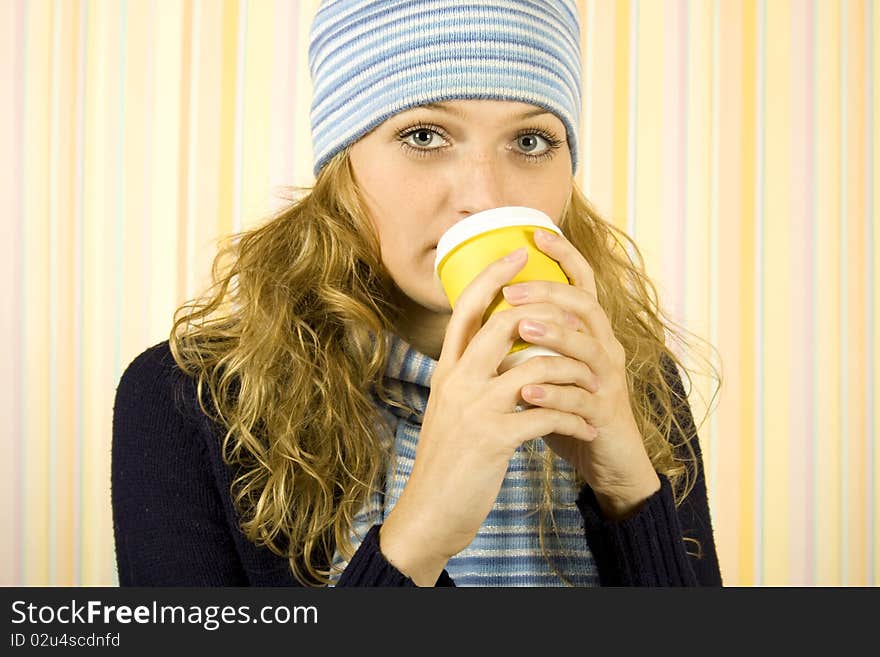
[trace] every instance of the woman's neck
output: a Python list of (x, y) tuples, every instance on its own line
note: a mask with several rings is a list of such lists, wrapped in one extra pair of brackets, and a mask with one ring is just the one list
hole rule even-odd
[(409, 343), (413, 348), (435, 360), (439, 359), (448, 323), (452, 312), (439, 313), (420, 305), (401, 293), (400, 302), (403, 308), (402, 317), (397, 326), (398, 335)]

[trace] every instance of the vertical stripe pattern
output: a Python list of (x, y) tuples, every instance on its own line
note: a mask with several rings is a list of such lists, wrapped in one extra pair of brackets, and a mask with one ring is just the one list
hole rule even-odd
[[(605, 218), (633, 234), (670, 317), (717, 347), (704, 355), (720, 366), (724, 385), (710, 408), (711, 378), (695, 373), (691, 401), (699, 426), (722, 574), (731, 585), (877, 585), (880, 574), (880, 452), (878, 448), (880, 280), (878, 260), (878, 80), (880, 14), (876, 0), (712, 0), (581, 0), (579, 59), (585, 93), (577, 100), (582, 164), (576, 179)], [(144, 348), (167, 337), (174, 308), (206, 287), (217, 238), (256, 224), (281, 203), (284, 187), (309, 185), (313, 181), (308, 33), (318, 0), (171, 0), (167, 1), (7, 0), (0, 8), (0, 152), (9, 175), (0, 178), (7, 239), (0, 246), (1, 331), (10, 355), (0, 365), (5, 386), (1, 506), (8, 530), (0, 540), (0, 583), (8, 585), (112, 585), (116, 580), (108, 486), (113, 392), (123, 367)], [(540, 17), (517, 26), (519, 38), (542, 34)]]

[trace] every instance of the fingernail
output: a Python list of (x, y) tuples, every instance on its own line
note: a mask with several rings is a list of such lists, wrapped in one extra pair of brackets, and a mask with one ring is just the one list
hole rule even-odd
[(503, 259), (506, 262), (514, 262), (521, 261), (524, 257), (526, 253), (526, 247), (522, 247), (512, 252)]
[(541, 336), (545, 334), (546, 330), (545, 325), (539, 322), (530, 320), (524, 320), (522, 324), (522, 330), (526, 333), (530, 335), (537, 336)]
[(507, 286), (502, 289), (504, 297), (509, 301), (520, 301), (528, 297), (528, 286), (525, 284), (515, 284), (517, 285)]
[(549, 231), (541, 230), (537, 230), (536, 234), (540, 239), (544, 241), (549, 242), (553, 241), (557, 239), (557, 234)]
[(542, 399), (544, 396), (544, 390), (538, 386), (531, 385), (526, 387), (524, 391), (527, 396), (533, 399)]

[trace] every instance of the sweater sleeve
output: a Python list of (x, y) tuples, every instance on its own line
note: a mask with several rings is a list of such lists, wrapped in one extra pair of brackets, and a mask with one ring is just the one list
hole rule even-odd
[[(381, 525), (376, 524), (370, 529), (340, 577), (337, 587), (362, 586), (395, 587), (412, 587), (417, 586), (413, 580), (399, 571), (388, 561), (380, 550), (379, 541), (379, 532)], [(435, 585), (437, 587), (455, 586), (454, 582), (444, 568)]]
[[(231, 514), (227, 475), (219, 476), (219, 454), (208, 453), (208, 442), (216, 439), (195, 400), (191, 383), (176, 366), (165, 342), (140, 354), (124, 371), (117, 388), (113, 414), (111, 484), (112, 513), (118, 575), (121, 586), (243, 586), (249, 585), (298, 586), (289, 571), (286, 559), (260, 554), (244, 539)], [(338, 586), (415, 586), (414, 582), (388, 563), (378, 546), (378, 525), (371, 530), (342, 575)], [(445, 570), (438, 579), (437, 586), (455, 586)]]
[[(604, 519), (593, 490), (586, 486), (581, 490), (577, 503), (585, 522), (587, 540), (597, 565), (603, 586), (721, 586), (722, 582), (711, 524), (704, 470), (696, 429), (679, 374), (671, 360), (666, 361), (667, 379), (678, 399), (676, 416), (694, 451), (696, 476), (693, 488), (680, 505), (676, 508), (670, 481), (660, 474), (661, 488), (645, 502), (636, 514), (629, 518), (619, 521)], [(680, 436), (675, 436), (674, 445), (684, 441)]]
[(154, 346), (139, 356), (127, 367), (117, 387), (113, 414), (111, 484), (112, 513), (119, 583), (123, 586), (234, 586), (247, 584), (247, 577), (238, 558), (231, 531), (224, 514), (222, 499), (211, 473), (204, 442), (199, 439), (197, 422), (179, 409), (177, 387), (182, 377), (165, 351)]

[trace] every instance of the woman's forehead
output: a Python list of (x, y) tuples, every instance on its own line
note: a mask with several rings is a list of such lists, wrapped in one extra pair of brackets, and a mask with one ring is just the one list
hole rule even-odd
[(454, 99), (440, 102), (426, 103), (399, 112), (396, 117), (407, 116), (427, 112), (435, 112), (448, 115), (465, 121), (477, 119), (488, 119), (503, 123), (507, 123), (540, 116), (549, 117), (556, 117), (553, 113), (545, 108), (523, 102), (506, 100), (482, 99)]

